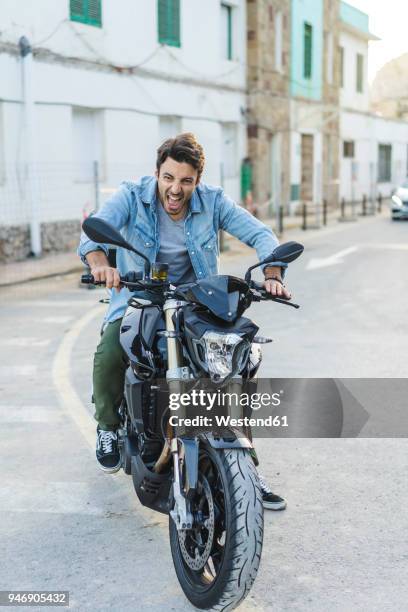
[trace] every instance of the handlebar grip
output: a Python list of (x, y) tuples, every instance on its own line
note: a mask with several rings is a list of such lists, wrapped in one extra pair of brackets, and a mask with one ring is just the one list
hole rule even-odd
[(92, 274), (85, 274), (81, 276), (81, 283), (84, 284), (90, 284), (97, 286), (101, 285), (105, 285), (105, 281), (100, 282), (95, 280)]
[(143, 280), (144, 276), (143, 272), (141, 271), (130, 271), (125, 274), (125, 275), (121, 277), (121, 280), (126, 281), (124, 282), (134, 283), (140, 280)]
[(92, 274), (85, 274), (81, 276), (81, 283), (84, 284), (94, 284), (94, 278)]
[[(122, 282), (129, 283), (135, 283), (138, 281), (143, 279), (143, 272), (135, 271), (131, 271), (126, 274), (120, 277)], [(92, 274), (88, 273), (81, 276), (81, 283), (84, 284), (105, 285), (105, 281), (100, 282), (95, 280)]]

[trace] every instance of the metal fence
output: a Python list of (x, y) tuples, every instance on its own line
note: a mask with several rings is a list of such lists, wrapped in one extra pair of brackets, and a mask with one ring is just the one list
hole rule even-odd
[[(354, 200), (350, 201), (342, 198), (338, 206), (333, 208), (329, 206), (325, 199), (321, 204), (309, 203), (300, 203), (294, 215), (287, 214), (283, 206), (280, 206), (275, 219), (275, 230), (278, 234), (282, 234), (286, 229), (290, 229), (297, 225), (304, 231), (314, 229), (323, 228), (332, 222), (356, 221), (361, 217), (371, 216), (382, 213), (383, 206), (390, 201), (390, 197), (384, 197), (380, 194), (374, 199), (370, 199), (365, 195), (359, 200)], [(296, 225), (296, 218), (298, 222)]]

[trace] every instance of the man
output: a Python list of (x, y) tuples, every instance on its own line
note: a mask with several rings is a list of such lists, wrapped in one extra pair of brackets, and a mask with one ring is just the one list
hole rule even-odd
[[(126, 240), (149, 257), (150, 262), (171, 262), (169, 269), (169, 282), (177, 285), (218, 273), (217, 242), (218, 229), (225, 230), (256, 250), (260, 260), (268, 256), (278, 243), (272, 231), (227, 197), (220, 188), (211, 187), (200, 183), (205, 161), (203, 149), (192, 134), (186, 133), (165, 141), (158, 149), (155, 176), (144, 177), (137, 183), (122, 183), (120, 190), (96, 213), (121, 231)], [(105, 318), (104, 332), (95, 354), (93, 379), (95, 418), (98, 422), (96, 457), (104, 472), (112, 473), (121, 469), (116, 432), (119, 423), (118, 408), (122, 400), (126, 362), (119, 340), (120, 323), (126, 309), (130, 293), (126, 288), (120, 288), (120, 275), (130, 270), (143, 269), (143, 259), (121, 248), (117, 253), (117, 269), (110, 266), (107, 258), (108, 246), (91, 241), (82, 233), (78, 254), (89, 266), (96, 281), (104, 281), (112, 291), (110, 305)], [(283, 285), (281, 273), (286, 264), (278, 264), (265, 268), (265, 289), (273, 295), (290, 299), (291, 295)], [(265, 508), (277, 510), (285, 509), (286, 502), (271, 491), (264, 481), (260, 478)]]

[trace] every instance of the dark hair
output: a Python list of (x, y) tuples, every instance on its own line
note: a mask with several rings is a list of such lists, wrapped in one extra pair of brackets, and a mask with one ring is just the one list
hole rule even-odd
[(170, 138), (163, 142), (157, 151), (156, 167), (158, 174), (160, 171), (160, 167), (169, 157), (178, 162), (184, 162), (189, 164), (198, 171), (198, 181), (200, 178), (204, 169), (205, 157), (202, 146), (198, 142), (193, 133), (184, 133), (172, 138)]

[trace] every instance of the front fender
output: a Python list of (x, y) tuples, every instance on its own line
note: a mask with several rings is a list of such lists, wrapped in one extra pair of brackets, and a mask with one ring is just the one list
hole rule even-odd
[(245, 437), (236, 437), (232, 431), (231, 433), (231, 437), (225, 437), (219, 438), (210, 433), (201, 434), (200, 437), (209, 443), (214, 449), (231, 448), (252, 449), (253, 446), (249, 439)]
[(198, 476), (198, 471), (199, 449), (200, 443), (207, 443), (215, 449), (226, 449), (230, 448), (241, 449), (253, 449), (252, 443), (246, 437), (235, 437), (231, 432), (231, 438), (215, 438), (211, 433), (206, 433), (194, 438), (180, 437), (179, 440), (182, 445), (184, 453), (184, 480), (183, 484), (185, 493), (188, 498), (192, 496), (197, 488)]

